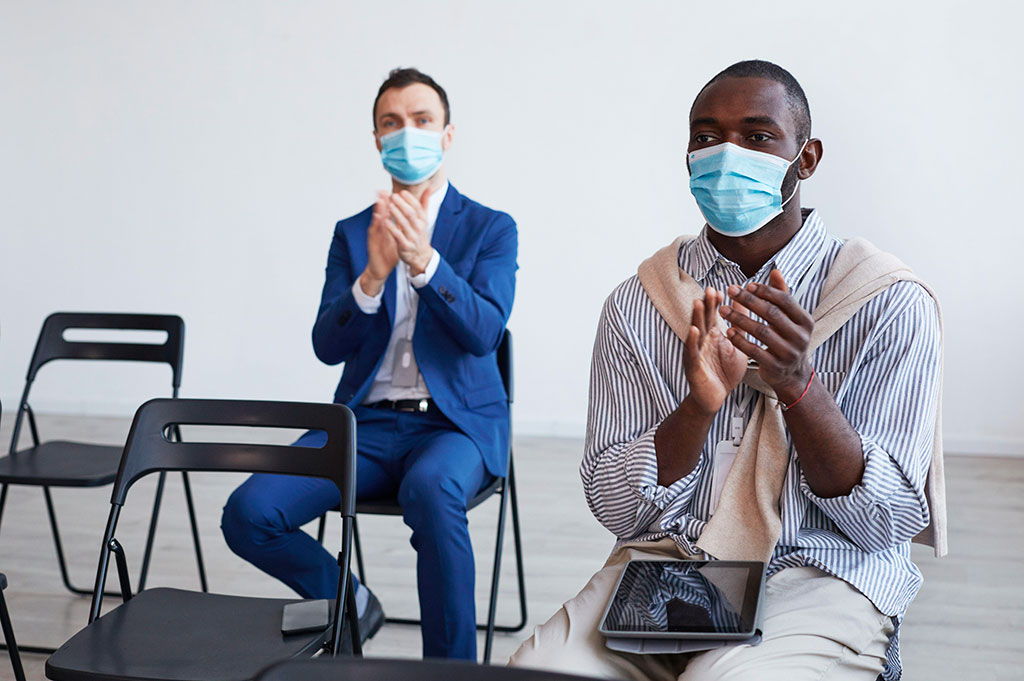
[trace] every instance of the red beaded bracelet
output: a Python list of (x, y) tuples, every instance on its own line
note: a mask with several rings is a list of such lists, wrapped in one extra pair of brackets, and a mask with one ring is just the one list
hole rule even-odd
[(788, 405), (779, 400), (779, 404), (784, 412), (789, 410), (798, 404), (807, 394), (813, 381), (815, 374), (815, 370), (812, 366), (812, 372), (806, 387), (800, 396), (792, 403)]

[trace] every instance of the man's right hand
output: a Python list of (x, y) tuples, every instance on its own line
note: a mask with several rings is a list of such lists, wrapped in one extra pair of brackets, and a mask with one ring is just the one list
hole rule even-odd
[(391, 272), (399, 261), (397, 246), (393, 236), (389, 232), (387, 223), (390, 219), (388, 204), (389, 193), (380, 190), (373, 210), (373, 214), (367, 236), (368, 264), (359, 278), (360, 287), (365, 294), (372, 297), (378, 295)]
[(717, 413), (730, 393), (736, 388), (745, 375), (748, 358), (730, 342), (719, 325), (719, 308), (724, 298), (723, 294), (707, 287), (704, 300), (695, 300), (693, 304), (692, 322), (688, 336), (684, 343), (683, 364), (691, 398), (701, 410), (710, 415)]
[[(689, 392), (679, 405), (658, 427), (654, 439), (658, 464), (658, 484), (667, 487), (693, 471), (698, 462), (715, 417), (729, 395), (744, 377), (747, 365), (747, 356), (731, 343), (719, 325), (719, 307), (725, 295), (708, 287), (703, 300), (694, 300), (690, 331), (684, 342), (683, 365)], [(739, 309), (740, 314), (746, 314), (745, 310)]]

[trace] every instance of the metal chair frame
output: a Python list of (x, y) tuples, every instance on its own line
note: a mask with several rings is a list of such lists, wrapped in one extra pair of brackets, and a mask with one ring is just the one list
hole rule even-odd
[[(95, 666), (91, 650), (116, 649), (122, 644), (108, 639), (132, 635), (117, 628), (104, 629), (109, 622), (150, 621), (154, 628), (146, 633), (169, 679), (200, 672), (187, 666), (210, 655), (210, 650), (196, 651), (197, 659), (185, 654), (179, 661), (163, 659), (164, 650), (159, 642), (174, 634), (159, 627), (180, 626), (172, 614), (153, 609), (161, 605), (133, 605), (126, 554), (116, 537), (117, 522), (131, 486), (146, 475), (174, 471), (266, 473), (324, 478), (336, 484), (341, 500), (342, 541), (338, 556), (340, 571), (333, 611), (323, 630), (315, 630), (296, 647), (282, 647), (283, 658), (325, 652), (332, 657), (340, 654), (343, 616), (348, 618), (354, 655), (362, 655), (350, 566), (352, 522), (354, 516), (356, 431), (354, 414), (345, 405), (235, 400), (155, 399), (142, 404), (135, 415), (113, 487), (110, 512), (104, 530), (87, 626), (46, 661), (46, 676), (52, 679), (159, 679), (161, 674), (147, 662), (149, 650), (132, 648), (135, 657), (118, 656), (127, 667), (117, 671)], [(172, 434), (180, 426), (251, 427), (320, 430), (328, 436), (321, 448), (227, 442), (183, 442)], [(112, 553), (115, 561), (123, 604), (100, 617)], [(186, 592), (208, 602), (211, 617), (224, 612), (223, 595)], [(243, 621), (240, 627), (230, 626), (218, 631), (225, 643), (245, 636)], [(201, 619), (206, 603), (201, 603), (189, 612), (175, 616)], [(152, 590), (138, 595), (141, 600), (159, 590)], [(204, 639), (216, 647), (220, 639)], [(283, 599), (254, 599), (279, 603)]]
[[(331, 628), (331, 655), (338, 655), (341, 646), (342, 615), (348, 614), (354, 654), (362, 655), (353, 584), (350, 578), (351, 535), (354, 517), (356, 432), (354, 415), (343, 405), (230, 400), (156, 399), (142, 404), (135, 416), (112, 494), (110, 514), (104, 532), (89, 618), (89, 624), (99, 618), (111, 552), (114, 556), (123, 599), (126, 603), (132, 596), (125, 553), (114, 535), (121, 510), (130, 487), (146, 474), (169, 471), (222, 471), (272, 473), (325, 477), (335, 482), (341, 494), (342, 546), (337, 559), (341, 569)], [(299, 457), (281, 456), (282, 451), (292, 448), (274, 445), (186, 442), (169, 435), (181, 425), (247, 426), (292, 428), (327, 429), (329, 452), (347, 451), (352, 465), (346, 468), (343, 456), (324, 456), (318, 467)], [(289, 409), (291, 418), (280, 417), (281, 409)], [(343, 593), (347, 603), (342, 605)]]
[(15, 681), (25, 681), (24, 670), (15, 637), (13, 627), (3, 594), (3, 591), (6, 586), (6, 577), (0, 573), (0, 628), (2, 628), (5, 643), (4, 648), (8, 650), (15, 678)]
[[(514, 388), (513, 375), (513, 349), (511, 332), (506, 330), (497, 354), (499, 367), (508, 397), (509, 417), (509, 444), (506, 476), (496, 478), (467, 504), (467, 512), (495, 494), (499, 495), (499, 507), (489, 603), (488, 616), (485, 624), (477, 623), (477, 629), (486, 632), (483, 662), (489, 665), (492, 649), (494, 632), (513, 633), (524, 629), (527, 619), (527, 607), (520, 526), (514, 469), (511, 421)], [(496, 609), (504, 540), (506, 507), (511, 506), (512, 526), (516, 560), (520, 618), (517, 623), (508, 625), (496, 625)], [(356, 513), (401, 516), (402, 511), (396, 500), (356, 503)], [(363, 584), (367, 586), (366, 574), (357, 522), (353, 522), (356, 561), (359, 577)], [(385, 621), (389, 623), (412, 625), (421, 625), (421, 619), (388, 617)], [(323, 543), (326, 519), (326, 514), (319, 519), (318, 542)]]
[[(53, 360), (102, 360), (168, 363), (172, 370), (172, 398), (178, 398), (183, 357), (184, 323), (180, 317), (172, 315), (105, 313), (53, 313), (44, 322), (28, 370), (25, 387), (16, 413), (9, 456), (32, 456), (27, 452), (17, 450), (22, 424), (27, 416), (33, 447), (39, 447), (41, 443), (35, 415), (28, 402), (30, 390), (40, 368)], [(166, 331), (167, 339), (163, 344), (66, 341), (63, 336), (66, 330), (76, 328), (114, 330), (151, 330)], [(50, 487), (67, 485), (35, 484), (19, 481), (4, 482), (0, 488), (0, 519), (1, 523), (9, 484), (16, 484), (42, 487), (59, 567), (64, 586), (71, 592), (80, 595), (92, 595), (92, 591), (75, 586), (71, 581), (59, 530)], [(162, 472), (157, 482), (144, 557), (140, 573), (139, 588), (143, 589), (147, 578), (166, 477)], [(191, 487), (187, 473), (182, 472), (185, 499), (191, 527), (201, 588), (205, 593), (208, 589)], [(51, 648), (23, 647), (23, 651), (54, 652)], [(180, 430), (174, 432), (180, 439)]]

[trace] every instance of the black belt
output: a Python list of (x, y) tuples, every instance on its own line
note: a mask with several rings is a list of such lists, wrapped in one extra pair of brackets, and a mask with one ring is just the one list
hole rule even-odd
[(371, 408), (378, 409), (386, 409), (394, 411), (421, 413), (436, 413), (438, 410), (433, 400), (427, 398), (422, 399), (383, 400), (366, 405)]

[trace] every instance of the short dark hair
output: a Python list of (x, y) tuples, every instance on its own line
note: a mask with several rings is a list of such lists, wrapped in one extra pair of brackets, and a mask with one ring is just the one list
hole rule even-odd
[(753, 77), (766, 79), (779, 83), (784, 87), (788, 104), (796, 125), (796, 132), (801, 142), (809, 139), (811, 132), (811, 117), (808, 103), (804, 90), (792, 74), (785, 69), (773, 63), (762, 60), (748, 60), (735, 63), (714, 76), (701, 90), (694, 102), (707, 87), (726, 78), (734, 78)]
[(387, 78), (380, 87), (373, 104), (373, 123), (376, 130), (376, 108), (379, 100), (385, 91), (392, 88), (402, 89), (416, 83), (421, 83), (429, 86), (439, 95), (444, 111), (444, 124), (448, 125), (450, 121), (450, 109), (448, 100), (445, 90), (431, 77), (415, 68), (404, 68), (400, 67), (391, 70)]

